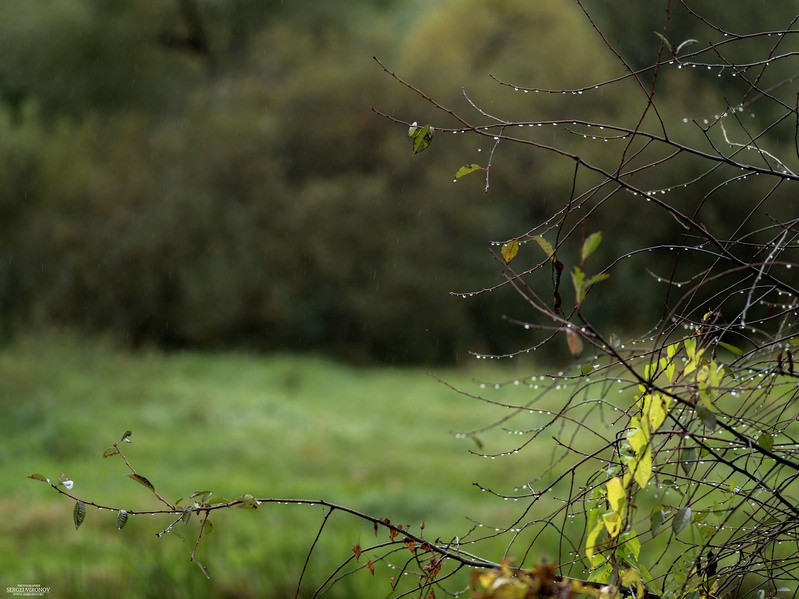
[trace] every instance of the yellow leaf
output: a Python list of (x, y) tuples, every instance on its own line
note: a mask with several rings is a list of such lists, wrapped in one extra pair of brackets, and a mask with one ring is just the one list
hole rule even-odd
[(541, 248), (546, 254), (551, 259), (554, 255), (554, 249), (550, 243), (544, 238), (540, 235), (536, 235), (532, 237), (532, 238)]
[(515, 258), (518, 253), (519, 249), (519, 244), (517, 240), (513, 240), (506, 243), (502, 246), (501, 251), (502, 256), (507, 265)]
[(634, 466), (634, 477), (636, 481), (642, 489), (645, 488), (652, 474), (652, 457), (650, 449), (647, 447), (645, 451), (637, 459)]
[(621, 572), (620, 577), (620, 581), (625, 587), (634, 583), (640, 580), (640, 573), (636, 570), (632, 568), (629, 568)]
[(611, 585), (607, 585), (600, 588), (598, 595), (597, 594), (598, 599), (615, 599), (619, 596), (619, 592), (617, 587)]
[(667, 413), (667, 409), (670, 399), (660, 394), (648, 394), (644, 399), (643, 413), (648, 417), (649, 431), (656, 431), (662, 424), (665, 420)]
[(617, 512), (608, 512), (602, 515), (602, 519), (607, 530), (610, 536), (613, 538), (617, 537), (621, 531), (622, 521), (622, 516)]
[(586, 538), (586, 555), (590, 563), (593, 560), (597, 539), (604, 526), (603, 521), (598, 519), (594, 527), (588, 534)]
[[(493, 571), (483, 573), (479, 573), (477, 577), (477, 581), (482, 589), (489, 589), (492, 585), (497, 574)], [(477, 573), (477, 571), (473, 571), (473, 574)]]
[(640, 454), (643, 449), (649, 444), (649, 436), (648, 431), (641, 427), (636, 418), (631, 418), (631, 430), (628, 431), (627, 436), (628, 441), (631, 447), (636, 454)]
[(614, 512), (621, 513), (626, 498), (625, 491), (620, 478), (617, 476), (606, 482), (608, 503)]

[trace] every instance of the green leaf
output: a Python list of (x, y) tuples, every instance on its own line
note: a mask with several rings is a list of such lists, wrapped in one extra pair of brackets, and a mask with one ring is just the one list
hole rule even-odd
[(198, 561), (194, 560), (197, 565), (208, 580), (211, 580), (211, 578), (208, 570), (205, 565)]
[(428, 124), (418, 128), (411, 135), (411, 131), (409, 129), (409, 134), (413, 141), (413, 155), (417, 154), (427, 149), (431, 144), (434, 131), (434, 128)]
[(206, 534), (210, 534), (213, 530), (213, 526), (212, 522), (208, 519), (206, 519), (203, 525), (203, 532)]
[(552, 258), (555, 254), (554, 249), (550, 243), (541, 235), (535, 235), (531, 237), (541, 248), (546, 254), (548, 258)]
[(638, 534), (635, 530), (629, 530), (619, 536), (619, 542), (616, 550), (618, 555), (620, 555), (631, 564), (635, 565), (640, 553), (641, 545)]
[(763, 449), (767, 451), (772, 451), (774, 444), (774, 438), (770, 434), (766, 433), (762, 433), (757, 440), (757, 445)]
[(244, 494), (237, 500), (241, 502), (236, 506), (243, 509), (256, 510), (258, 509), (258, 504), (253, 495), (249, 494)]
[(589, 561), (592, 561), (594, 555), (598, 537), (604, 528), (603, 520), (598, 518), (594, 526), (586, 537), (586, 555)]
[(593, 285), (606, 279), (610, 278), (610, 273), (601, 273), (592, 276), (585, 282), (585, 286), (586, 290)]
[(684, 345), (686, 352), (687, 357), (691, 360), (695, 357), (696, 343), (696, 338), (689, 338), (684, 341)]
[(710, 430), (711, 432), (715, 430), (717, 426), (717, 418), (715, 414), (703, 404), (698, 404), (694, 407), (696, 412), (704, 426)]
[(517, 240), (513, 240), (509, 242), (504, 244), (501, 249), (501, 254), (507, 265), (513, 260), (518, 253), (519, 249), (519, 244)]
[[(196, 491), (192, 493), (189, 497), (189, 499), (192, 499), (198, 496), (204, 495), (208, 495), (210, 497), (211, 492), (207, 490), (204, 490), (200, 491)], [(206, 501), (204, 497), (203, 502)]]
[(602, 238), (601, 232), (595, 232), (588, 236), (585, 240), (582, 247), (581, 254), (581, 264), (584, 263), (587, 258), (597, 249), (601, 242)]
[(126, 510), (119, 510), (117, 518), (117, 530), (120, 531), (124, 528), (128, 520), (128, 514)]
[(38, 473), (34, 473), (30, 475), (29, 474), (28, 478), (39, 481), (49, 484), (50, 484), (50, 482), (48, 478)]
[(743, 352), (740, 348), (725, 342), (718, 342), (718, 345), (730, 352), (738, 356), (742, 356)]
[(119, 453), (118, 449), (117, 448), (112, 446), (112, 447), (107, 448), (103, 453), (102, 458), (106, 458), (110, 457)]
[(470, 164), (462, 166), (456, 171), (455, 175), (455, 179), (459, 179), (464, 176), (474, 172), (478, 170), (484, 170), (482, 166), (472, 163), (474, 164)]
[(689, 45), (700, 42), (696, 39), (687, 39), (679, 44), (675, 50), (674, 49), (674, 54), (677, 55), (682, 51), (682, 49)]
[(692, 510), (690, 507), (686, 506), (677, 510), (672, 521), (672, 529), (674, 534), (678, 534), (691, 522)]
[(581, 304), (585, 297), (585, 287), (584, 283), (585, 279), (585, 274), (580, 267), (575, 265), (573, 268), (571, 273), (573, 285), (575, 290), (576, 302), (578, 306)]
[(132, 434), (132, 431), (128, 430), (126, 430), (119, 442), (123, 442), (130, 443), (130, 438)]
[(652, 536), (657, 535), (666, 518), (666, 513), (660, 506), (656, 506), (652, 511), (650, 515), (650, 529)]
[(150, 491), (155, 492), (154, 487), (150, 481), (145, 477), (136, 473), (128, 474), (128, 477), (138, 482), (149, 489)]
[(664, 36), (660, 33), (656, 31), (652, 31), (664, 44), (668, 49), (670, 53), (674, 54), (674, 49), (672, 45), (665, 36)]
[(588, 581), (595, 582), (601, 584), (605, 584), (609, 582), (613, 573), (613, 569), (612, 564), (608, 562), (599, 568), (595, 569), (589, 574)]
[(414, 121), (411, 125), (408, 130), (408, 137), (412, 139), (415, 135), (418, 129), (418, 123)]
[(692, 448), (686, 448), (682, 450), (680, 458), (680, 466), (687, 477), (690, 473), (694, 467), (697, 457), (697, 452), (696, 448), (690, 447)]
[(188, 523), (191, 517), (192, 513), (192, 508), (190, 507), (186, 507), (183, 511), (183, 513), (181, 517), (181, 520), (184, 525)]
[(594, 369), (592, 364), (590, 363), (586, 363), (582, 365), (580, 370), (582, 375), (585, 376), (591, 373)]
[(74, 507), (73, 512), (73, 518), (76, 530), (80, 527), (84, 520), (86, 515), (86, 508), (85, 504), (81, 500), (77, 500)]

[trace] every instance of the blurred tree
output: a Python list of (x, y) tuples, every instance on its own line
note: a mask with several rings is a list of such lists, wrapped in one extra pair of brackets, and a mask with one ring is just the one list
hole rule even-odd
[[(624, 73), (601, 52), (603, 43), (575, 5), (558, 1), (499, 0), (491, 5), (473, 0), (351, 2), (341, 5), (304, 1), (249, 0), (110, 3), (100, 0), (29, 1), (20, 6), (0, 5), (0, 206), (3, 230), (0, 296), (8, 324), (71, 323), (92, 330), (110, 330), (131, 341), (208, 347), (244, 344), (261, 348), (322, 349), (355, 359), (452, 360), (463, 347), (497, 349), (520, 331), (481, 316), (488, 309), (513, 316), (512, 297), (500, 294), (463, 301), (447, 294), (493, 285), (497, 279), (485, 239), (503, 240), (518, 233), (520, 219), (538, 219), (569, 198), (573, 159), (437, 133), (432, 148), (439, 159), (423, 162), (370, 110), (377, 96), (383, 109), (424, 122), (433, 114), (382, 73), (370, 58), (379, 54), (391, 67), (464, 114), (479, 114), (470, 101), (483, 109), (486, 124), (540, 113), (557, 120), (574, 113), (633, 125), (645, 96), (631, 81), (587, 94), (513, 89), (527, 84), (556, 89), (598, 83)], [(658, 107), (674, 119), (703, 117), (719, 104), (717, 90), (694, 77), (672, 77)], [(618, 220), (594, 224), (607, 235), (600, 253), (636, 247), (640, 240), (627, 221), (650, 217), (641, 203), (620, 201)], [(575, 150), (588, 132), (567, 122), (556, 128), (517, 129), (518, 137)], [(485, 164), (494, 149), (502, 164), (491, 172), (492, 200), (483, 193), (485, 182), (477, 173), (453, 185), (452, 175), (465, 161)], [(629, 279), (630, 303), (658, 302), (635, 283), (643, 267), (629, 260), (616, 274)], [(627, 304), (605, 305), (594, 303), (605, 319), (631, 324)], [(599, 165), (608, 162), (600, 143), (581, 150)], [(706, 145), (697, 129), (686, 124), (686, 140)], [(728, 216), (713, 206), (702, 214), (714, 222)], [(653, 189), (666, 182), (665, 176), (655, 172), (645, 184)], [(675, 224), (659, 219), (651, 224), (665, 236)], [(659, 41), (654, 34), (640, 41), (654, 52)], [(596, 5), (600, 18), (610, 18), (609, 5)], [(650, 149), (629, 164), (653, 159)], [(685, 179), (698, 175), (685, 160)], [(490, 74), (510, 84), (501, 87)]]

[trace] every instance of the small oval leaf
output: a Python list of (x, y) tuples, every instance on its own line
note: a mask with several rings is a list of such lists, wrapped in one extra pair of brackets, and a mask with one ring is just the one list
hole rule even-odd
[(651, 513), (650, 518), (650, 531), (653, 536), (657, 535), (666, 518), (666, 512), (662, 509), (660, 507), (656, 507)]
[(128, 477), (138, 482), (152, 491), (155, 492), (154, 487), (150, 481), (145, 477), (136, 473), (128, 474)]
[(28, 478), (39, 481), (49, 484), (50, 484), (50, 482), (48, 478), (43, 475), (39, 473), (34, 473), (30, 475), (29, 474)]
[(606, 273), (602, 273), (591, 276), (585, 283), (586, 290), (593, 285), (599, 282), (606, 280), (610, 278), (610, 274)]
[(117, 448), (112, 446), (112, 447), (107, 448), (103, 453), (102, 457), (105, 458), (118, 454), (119, 452)]
[(240, 502), (237, 507), (244, 509), (257, 510), (258, 508), (258, 501), (250, 494), (245, 494), (238, 498)]
[(698, 404), (695, 408), (696, 412), (700, 419), (703, 425), (711, 432), (715, 430), (717, 426), (717, 418), (715, 414), (703, 404)]
[(774, 444), (774, 439), (770, 434), (766, 433), (762, 433), (757, 440), (757, 445), (763, 449), (767, 451), (772, 451)]
[(581, 263), (585, 261), (597, 249), (601, 242), (602, 238), (601, 232), (595, 232), (588, 236), (585, 240), (582, 247), (581, 254)]
[(431, 144), (434, 131), (434, 128), (428, 124), (418, 128), (411, 134), (409, 130), (409, 135), (411, 135), (413, 142), (413, 153), (414, 155), (427, 149)]
[(672, 45), (667, 38), (660, 33), (656, 31), (652, 31), (664, 44), (668, 49), (670, 53), (674, 54), (674, 49)]
[(482, 166), (472, 163), (474, 164), (470, 164), (462, 166), (456, 171), (455, 175), (455, 179), (459, 179), (466, 175), (470, 174), (478, 170), (483, 170)]
[(573, 268), (571, 273), (573, 285), (575, 290), (576, 304), (579, 306), (585, 298), (586, 291), (585, 282), (585, 274), (579, 266), (575, 265)]
[(200, 562), (195, 560), (194, 560), (197, 565), (208, 580), (211, 580), (210, 574), (206, 566)]
[(74, 507), (73, 512), (73, 518), (76, 530), (80, 527), (84, 520), (86, 515), (86, 506), (81, 500), (77, 500)]
[(532, 238), (541, 248), (546, 254), (548, 258), (552, 258), (554, 255), (554, 249), (550, 243), (541, 235), (534, 235)]
[(682, 51), (682, 49), (689, 45), (696, 43), (700, 43), (695, 39), (687, 39), (679, 44), (675, 50), (674, 49), (674, 54), (677, 55)]
[(718, 345), (723, 348), (737, 356), (742, 356), (743, 352), (740, 348), (731, 344), (724, 342), (719, 341)]
[(579, 335), (571, 328), (566, 328), (566, 334), (568, 347), (572, 357), (577, 358), (580, 356), (583, 350), (583, 343)]
[(680, 466), (686, 476), (689, 476), (691, 472), (695, 465), (697, 458), (697, 452), (696, 448), (691, 447), (685, 448), (681, 451), (680, 460)]
[(117, 530), (120, 531), (123, 529), (127, 522), (128, 518), (128, 514), (126, 510), (119, 510), (117, 518)]
[(679, 509), (675, 514), (672, 523), (672, 529), (674, 534), (678, 534), (691, 522), (692, 510), (690, 507), (686, 506)]
[(518, 253), (519, 249), (519, 244), (517, 240), (513, 240), (509, 242), (504, 244), (501, 249), (501, 254), (507, 265), (515, 258)]

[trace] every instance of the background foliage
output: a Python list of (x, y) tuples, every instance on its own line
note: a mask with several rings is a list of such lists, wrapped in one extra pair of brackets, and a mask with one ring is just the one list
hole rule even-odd
[[(578, 95), (522, 94), (500, 88), (488, 76), (564, 89), (615, 74), (597, 36), (574, 4), (561, 1), (349, 2), (334, 9), (325, 3), (267, 1), (110, 3), (99, 0), (32, 1), (0, 7), (0, 303), (6, 336), (33, 325), (66, 324), (90, 331), (109, 331), (129, 344), (155, 343), (167, 347), (241, 347), (320, 350), (348, 359), (426, 362), (462, 360), (466, 348), (489, 351), (505, 347), (520, 332), (485, 314), (514, 314), (509, 294), (477, 297), (468, 302), (446, 295), (451, 291), (485, 287), (498, 281), (484, 242), (517, 234), (518, 223), (547, 214), (567, 196), (572, 164), (552, 156), (499, 148), (503, 166), (493, 174), (494, 195), (485, 196), (478, 176), (451, 184), (452, 174), (466, 159), (481, 162), (491, 148), (464, 138), (436, 139), (436, 160), (421, 161), (370, 109), (375, 105), (398, 114), (417, 111), (420, 123), (429, 116), (406, 91), (390, 83), (370, 58), (375, 55), (452, 107), (474, 112), (462, 94), (506, 119), (537, 112), (556, 118), (578, 109), (587, 119), (631, 114), (629, 89), (617, 85), (587, 100)], [(597, 1), (597, 16), (610, 24), (623, 53), (645, 63), (660, 43), (647, 23), (648, 8), (627, 7), (623, 12)], [(712, 80), (685, 78), (673, 85), (665, 111), (673, 119), (696, 115), (726, 92)], [(635, 315), (658, 303), (635, 284), (641, 266), (625, 265), (629, 295), (599, 307), (603, 318), (622, 329), (635, 325)], [(641, 208), (631, 204), (602, 224), (608, 250), (637, 245)], [(732, 22), (746, 23), (752, 8), (724, 6)]]

